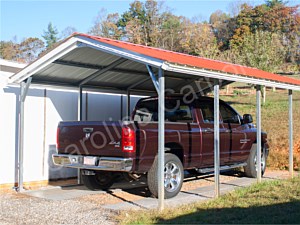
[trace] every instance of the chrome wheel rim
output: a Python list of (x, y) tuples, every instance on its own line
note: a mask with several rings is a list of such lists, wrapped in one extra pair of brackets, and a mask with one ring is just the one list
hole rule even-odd
[[(261, 153), (261, 170), (263, 173), (266, 167), (266, 163), (265, 152), (262, 148)], [(255, 154), (254, 161), (256, 170), (257, 172), (257, 157)]]
[(165, 190), (169, 192), (173, 192), (177, 190), (180, 184), (182, 177), (180, 169), (178, 165), (177, 165), (173, 162), (169, 162), (165, 165), (164, 172), (164, 184)]

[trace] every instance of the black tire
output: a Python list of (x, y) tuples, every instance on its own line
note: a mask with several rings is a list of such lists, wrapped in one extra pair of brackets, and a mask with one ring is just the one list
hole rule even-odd
[[(257, 178), (257, 173), (256, 158), (257, 152), (256, 145), (253, 145), (250, 151), (250, 154), (247, 160), (247, 166), (244, 167), (244, 171), (246, 176), (249, 177), (253, 178)], [(261, 168), (262, 176), (264, 175), (266, 168), (267, 156), (266, 152), (264, 148), (262, 148), (261, 151), (262, 154), (261, 159)]]
[(98, 171), (94, 173), (96, 174), (94, 175), (82, 175), (82, 179), (85, 186), (89, 189), (94, 191), (101, 190), (106, 190), (110, 188), (113, 184), (115, 180), (115, 176), (110, 172)]
[[(164, 177), (165, 183), (164, 185), (165, 189), (165, 199), (168, 199), (174, 197), (180, 192), (183, 182), (184, 176), (184, 172), (183, 168), (182, 163), (179, 158), (175, 155), (170, 153), (166, 153), (165, 156), (165, 167), (164, 169), (165, 173)], [(158, 157), (156, 156), (152, 166), (150, 170), (148, 172), (147, 177), (148, 187), (153, 196), (157, 198), (158, 196)], [(172, 172), (169, 170), (174, 170), (174, 173), (170, 173)], [(166, 182), (168, 182), (169, 186), (168, 184), (166, 188)], [(172, 178), (173, 184), (171, 181)]]

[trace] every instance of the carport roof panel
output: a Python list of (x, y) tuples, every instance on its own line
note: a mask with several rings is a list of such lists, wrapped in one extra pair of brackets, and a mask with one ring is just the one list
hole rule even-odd
[[(277, 82), (290, 84), (300, 86), (300, 80), (297, 80), (264, 71), (254, 68), (239, 65), (200, 57), (193, 56), (186, 54), (150, 47), (142, 45), (132, 44), (132, 43), (94, 36), (79, 33), (74, 35), (84, 37), (103, 43), (144, 55), (174, 64), (184, 65), (192, 67), (195, 67), (212, 71), (220, 72), (238, 75)], [(223, 78), (226, 80), (226, 77)]]
[[(146, 91), (156, 92), (145, 65), (152, 66), (154, 73), (158, 73), (158, 68), (162, 68), (165, 72), (167, 80), (167, 88), (175, 89), (179, 91), (187, 85), (193, 84), (197, 79), (204, 79), (203, 82), (209, 82), (213, 79), (217, 79), (229, 82), (241, 82), (287, 89), (294, 90), (300, 90), (300, 80), (284, 77), (253, 68), (243, 66), (175, 52), (165, 50), (131, 43), (77, 33), (76, 33), (65, 40), (58, 46), (16, 74), (12, 75), (9, 79), (9, 83), (19, 83), (31, 76), (33, 77), (32, 82), (37, 84), (54, 85), (76, 87), (83, 84), (85, 88), (101, 89), (116, 88), (123, 93), (130, 89), (141, 92)], [(177, 82), (176, 79), (183, 79), (183, 82)], [(128, 60), (122, 61), (122, 58)], [(107, 86), (108, 85), (113, 85), (113, 87)]]

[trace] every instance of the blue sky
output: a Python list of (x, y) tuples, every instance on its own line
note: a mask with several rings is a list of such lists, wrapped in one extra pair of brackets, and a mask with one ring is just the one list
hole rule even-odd
[[(99, 11), (103, 8), (107, 9), (108, 13), (118, 12), (120, 15), (128, 9), (130, 4), (133, 0), (129, 1), (125, 0), (113, 0), (109, 1), (99, 0), (88, 0), (90, 1), (74, 0), (61, 1), (55, 0), (50, 1), (42, 0), (25, 0), (21, 1), (11, 0), (0, 0), (0, 40), (11, 40), (16, 36), (18, 41), (28, 37), (41, 37), (49, 22), (50, 22), (60, 31), (69, 26), (75, 27), (80, 32), (86, 33), (92, 26)], [(223, 0), (189, 0), (185, 1), (181, 0), (166, 0), (165, 5), (172, 9), (172, 12), (177, 15), (183, 15), (191, 18), (200, 15), (204, 20), (208, 20), (211, 13), (219, 9), (223, 11), (228, 11), (231, 0), (227, 1)], [(247, 1), (253, 4), (260, 4), (264, 2), (263, 0)], [(296, 4), (296, 3), (300, 4), (300, 0), (294, 0), (290, 3)]]

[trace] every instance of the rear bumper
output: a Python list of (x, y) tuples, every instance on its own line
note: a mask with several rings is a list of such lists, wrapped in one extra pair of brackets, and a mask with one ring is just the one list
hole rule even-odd
[(131, 171), (133, 164), (133, 160), (130, 158), (105, 157), (87, 156), (75, 155), (61, 154), (53, 154), (52, 156), (53, 162), (55, 165), (60, 166), (71, 168), (85, 169), (94, 170), (117, 171), (120, 171), (127, 172)]

